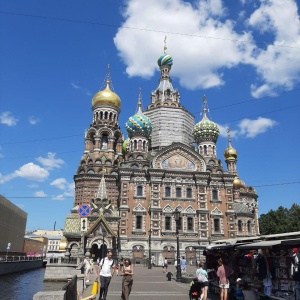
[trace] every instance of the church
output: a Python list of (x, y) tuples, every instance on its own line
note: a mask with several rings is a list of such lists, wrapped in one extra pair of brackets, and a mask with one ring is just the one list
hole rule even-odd
[(64, 235), (67, 239), (66, 256), (77, 257), (89, 256), (95, 260), (106, 255), (107, 250), (112, 250), (114, 257), (130, 257), (135, 264), (145, 264), (150, 255), (155, 263), (160, 264), (165, 257), (171, 263), (177, 258), (177, 232), (180, 239), (179, 248), (180, 256), (185, 256), (190, 262), (195, 261), (196, 255), (193, 246), (206, 245), (220, 239), (230, 239), (259, 235), (257, 194), (253, 187), (248, 186), (239, 178), (236, 165), (238, 156), (237, 151), (231, 146), (230, 131), (228, 131), (228, 148), (224, 149), (225, 169), (217, 155), (216, 144), (220, 133), (217, 125), (207, 117), (207, 98), (203, 98), (202, 118), (196, 125), (193, 115), (181, 104), (180, 93), (172, 86), (171, 73), (173, 58), (165, 52), (157, 61), (160, 72), (159, 84), (150, 95), (150, 103), (145, 111), (141, 109), (141, 93), (138, 97), (138, 111), (126, 122), (127, 139), (125, 139), (118, 122), (121, 106), (121, 99), (112, 89), (110, 74), (106, 75), (106, 87), (92, 97), (92, 118), (91, 123), (84, 136), (84, 153), (80, 159), (77, 171), (74, 177), (75, 187), (75, 197), (73, 206), (65, 221)]

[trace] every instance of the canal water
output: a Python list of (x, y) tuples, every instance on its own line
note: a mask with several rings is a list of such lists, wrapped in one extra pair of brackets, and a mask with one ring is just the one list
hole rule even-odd
[(60, 290), (64, 284), (60, 282), (57, 283), (53, 282), (43, 282), (46, 268), (39, 268), (33, 270), (15, 273), (7, 275), (0, 276), (0, 300), (33, 300), (33, 295), (40, 291), (47, 290)]

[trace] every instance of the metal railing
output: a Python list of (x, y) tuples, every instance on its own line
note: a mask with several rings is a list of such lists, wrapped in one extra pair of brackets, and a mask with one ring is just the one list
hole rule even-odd
[(50, 262), (48, 263), (57, 264), (77, 264), (77, 258), (72, 258), (74, 257), (69, 258), (59, 257), (55, 257), (51, 258), (47, 258), (47, 260)]
[(66, 291), (65, 295), (65, 299), (70, 299), (74, 300), (78, 298), (77, 291), (77, 275), (74, 275), (70, 281), (62, 287), (62, 290)]
[(9, 256), (3, 255), (1, 256), (0, 257), (0, 263), (7, 262), (13, 262), (28, 261), (32, 261), (43, 260), (43, 257), (39, 256)]

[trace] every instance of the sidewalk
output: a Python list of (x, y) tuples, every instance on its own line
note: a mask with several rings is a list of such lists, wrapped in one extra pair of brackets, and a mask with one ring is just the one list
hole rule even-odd
[[(156, 267), (149, 269), (146, 267), (138, 266), (134, 268), (134, 279), (132, 291), (130, 295), (130, 299), (135, 300), (139, 299), (148, 300), (157, 300), (157, 298), (168, 300), (180, 300), (189, 299), (189, 291), (190, 287), (189, 284), (176, 282), (173, 276), (171, 281), (168, 281), (165, 273), (163, 273), (161, 267)], [(110, 283), (107, 300), (120, 300), (122, 291), (122, 276), (117, 276), (115, 274)], [(94, 274), (90, 274), (90, 281), (83, 293), (83, 298), (90, 296), (93, 283), (96, 277), (95, 270)], [(213, 300), (219, 300), (219, 295), (209, 295), (208, 299)], [(186, 270), (190, 273), (194, 272), (196, 268), (190, 267)], [(174, 266), (167, 269), (175, 275), (175, 269)], [(96, 298), (98, 300), (99, 293)]]

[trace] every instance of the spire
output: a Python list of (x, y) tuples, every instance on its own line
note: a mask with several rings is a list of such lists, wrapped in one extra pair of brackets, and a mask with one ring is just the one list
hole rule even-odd
[(207, 100), (205, 95), (204, 94), (203, 101), (203, 118), (206, 117), (207, 109)]
[(103, 200), (108, 199), (107, 193), (106, 190), (106, 184), (104, 174), (106, 173), (106, 169), (104, 167), (101, 180), (99, 185), (98, 190), (96, 194), (96, 199), (98, 199)]
[(164, 43), (164, 54), (166, 54), (167, 47), (166, 44), (167, 36), (165, 36)]
[(142, 107), (141, 109), (142, 103), (142, 92), (141, 88), (139, 88), (138, 99), (138, 109), (137, 113), (140, 114), (142, 113)]
[(108, 88), (106, 87), (110, 88), (111, 91), (115, 91), (114, 90), (112, 83), (110, 71), (110, 64), (108, 64), (107, 68), (107, 72), (105, 77), (104, 82), (102, 86), (102, 89), (106, 88), (104, 87)]
[(230, 134), (231, 130), (230, 128), (227, 129), (228, 143), (228, 147), (232, 147), (231, 144), (231, 138)]

